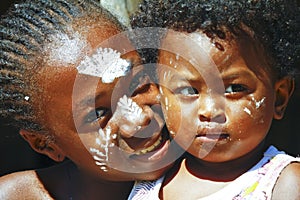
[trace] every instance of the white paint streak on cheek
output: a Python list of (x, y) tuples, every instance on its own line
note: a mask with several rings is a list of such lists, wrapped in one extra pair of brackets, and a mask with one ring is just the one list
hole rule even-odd
[(160, 94), (163, 95), (164, 95), (164, 91), (163, 91), (162, 87), (159, 87)]
[(57, 66), (66, 66), (71, 64), (75, 64), (82, 55), (83, 57), (83, 51), (86, 46), (87, 46), (86, 39), (77, 32), (76, 32), (70, 36), (66, 34), (60, 33), (52, 35), (49, 37), (50, 43), (44, 47), (43, 51), (48, 55), (46, 56), (45, 57), (45, 62), (50, 65)]
[(252, 117), (252, 114), (249, 108), (246, 107), (243, 109), (244, 111), (245, 112)]
[(115, 79), (119, 77), (124, 76), (129, 72), (131, 67), (131, 63), (130, 62), (126, 60), (121, 58), (121, 53), (114, 50), (110, 48), (100, 48), (102, 47), (98, 48), (94, 54), (90, 56), (86, 56), (81, 62), (77, 68), (79, 73), (98, 77), (102, 78), (102, 82), (105, 83), (112, 83)]
[(252, 97), (251, 95), (251, 98), (254, 104), (256, 109), (260, 108), (263, 104), (264, 106), (264, 100), (265, 102), (266, 97), (264, 97), (260, 100), (256, 100), (253, 95)]
[(165, 107), (168, 112), (169, 109), (169, 105), (168, 98), (166, 96), (164, 99)]
[(90, 148), (90, 152), (91, 152), (96, 155), (93, 156), (96, 165), (100, 166), (100, 169), (104, 171), (105, 172), (107, 172), (107, 165), (109, 161), (109, 147), (112, 147), (111, 143), (110, 145), (111, 139), (111, 129), (112, 128), (108, 127), (104, 130), (100, 128), (98, 132), (98, 136), (95, 141), (96, 143), (99, 147), (99, 149), (97, 148)]

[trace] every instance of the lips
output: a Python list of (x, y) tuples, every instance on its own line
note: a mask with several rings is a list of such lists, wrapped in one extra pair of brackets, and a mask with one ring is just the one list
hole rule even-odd
[(229, 139), (229, 134), (221, 133), (221, 134), (219, 133), (217, 134), (210, 134), (200, 135), (196, 135), (196, 139), (197, 138), (203, 141), (204, 142), (214, 142), (218, 141), (225, 140)]
[(231, 137), (230, 136), (226, 131), (225, 133), (223, 128), (218, 128), (214, 127), (216, 128), (199, 128), (195, 137), (196, 138), (203, 141), (204, 142), (214, 142), (223, 140), (227, 140)]

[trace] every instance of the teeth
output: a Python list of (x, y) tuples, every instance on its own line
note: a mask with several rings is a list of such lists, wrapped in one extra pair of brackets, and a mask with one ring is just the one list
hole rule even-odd
[(139, 151), (135, 153), (137, 155), (146, 154), (146, 153), (151, 151), (156, 147), (161, 144), (162, 139), (161, 135), (156, 142), (152, 145), (145, 149)]

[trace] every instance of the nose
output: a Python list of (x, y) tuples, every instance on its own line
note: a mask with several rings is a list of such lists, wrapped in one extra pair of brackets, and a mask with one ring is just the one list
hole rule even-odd
[(209, 122), (224, 123), (226, 122), (225, 107), (224, 101), (222, 101), (222, 97), (217, 97), (216, 95), (206, 94), (201, 94), (203, 95), (199, 96), (198, 103), (199, 106), (198, 111), (198, 116), (201, 122)]

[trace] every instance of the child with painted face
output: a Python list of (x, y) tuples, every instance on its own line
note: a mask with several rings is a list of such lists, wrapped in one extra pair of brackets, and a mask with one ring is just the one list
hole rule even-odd
[(140, 7), (140, 11), (132, 17), (132, 27), (157, 27), (168, 28), (161, 40), (161, 49), (158, 55), (158, 64), (157, 68), (162, 102), (167, 127), (175, 141), (187, 151), (185, 158), (171, 169), (164, 177), (152, 182), (141, 182), (132, 191), (130, 199), (147, 199), (253, 199), (300, 199), (300, 159), (288, 155), (272, 146), (267, 146), (265, 141), (273, 119), (278, 120), (282, 118), (290, 97), (294, 89), (294, 81), (293, 76), (299, 66), (300, 40), (297, 36), (299, 32), (299, 8), (296, 1), (267, 1), (263, 0), (255, 1), (171, 1), (151, 1), (145, 0)]
[[(58, 162), (63, 161), (66, 157), (70, 160), (46, 169), (32, 170), (10, 174), (0, 178), (0, 199), (126, 199), (132, 186), (132, 180), (139, 179), (152, 179), (161, 176), (168, 166), (159, 164), (164, 156), (157, 155), (164, 152), (156, 152), (156, 158), (144, 160), (147, 155), (143, 155), (143, 162), (138, 161), (139, 154), (152, 151), (160, 140), (163, 124), (158, 108), (153, 109), (149, 107), (157, 103), (159, 93), (156, 86), (149, 81), (147, 76), (143, 76), (143, 68), (139, 65), (139, 57), (122, 33), (124, 29), (114, 17), (109, 13), (99, 6), (99, 2), (90, 0), (81, 1), (51, 0), (31, 1), (15, 4), (5, 16), (1, 17), (0, 64), (0, 116), (20, 129), (20, 134), (28, 141), (32, 148), (38, 152), (46, 155)], [(137, 141), (126, 139), (123, 135), (141, 133), (153, 133)], [(130, 111), (137, 111), (139, 115), (134, 118), (129, 118)], [(126, 160), (126, 166), (135, 167), (135, 170), (121, 168)], [(146, 131), (150, 119), (152, 125), (150, 130)], [(133, 87), (133, 92), (129, 93), (127, 87)], [(154, 171), (151, 166), (162, 166)], [(122, 146), (128, 147), (130, 142), (130, 151)], [(130, 160), (133, 154), (135, 159)]]

